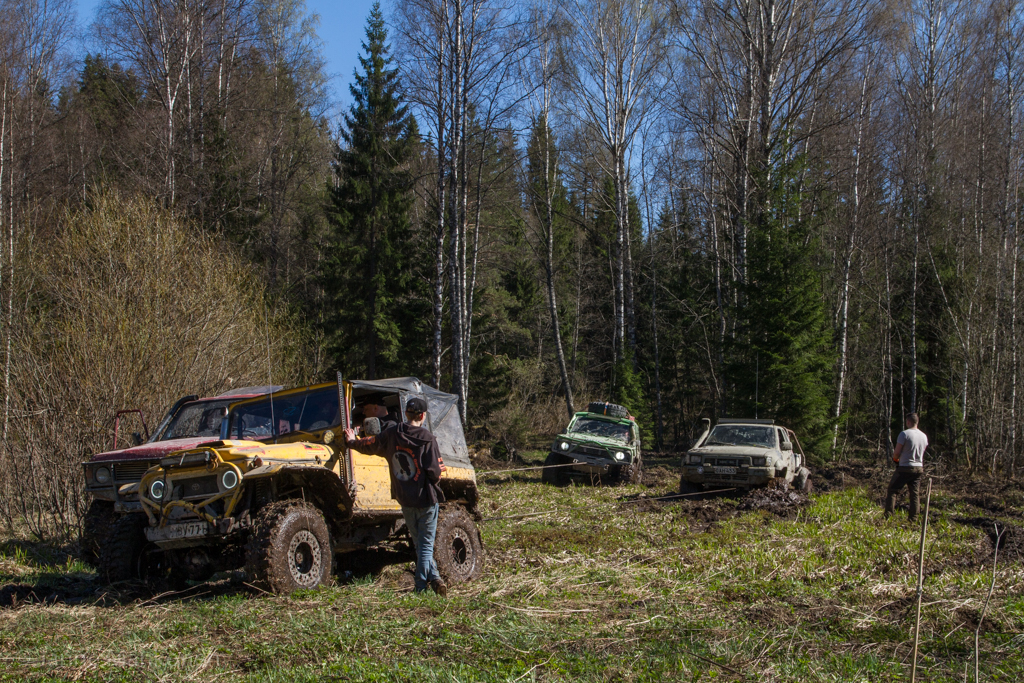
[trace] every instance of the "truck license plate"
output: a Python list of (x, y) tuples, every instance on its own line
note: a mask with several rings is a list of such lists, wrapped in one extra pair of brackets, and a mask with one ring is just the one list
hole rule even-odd
[(208, 526), (206, 522), (191, 522), (165, 527), (165, 538), (169, 540), (183, 538), (192, 538), (205, 536), (208, 530)]
[(713, 468), (715, 474), (736, 474), (736, 467), (729, 467), (717, 466)]

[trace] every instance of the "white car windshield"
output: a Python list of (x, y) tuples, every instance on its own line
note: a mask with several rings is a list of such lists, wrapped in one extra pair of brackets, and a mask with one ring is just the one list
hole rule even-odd
[(775, 448), (774, 428), (763, 426), (739, 425), (717, 425), (703, 444), (707, 446), (724, 445), (770, 448)]
[(582, 434), (607, 438), (611, 438), (625, 443), (629, 441), (630, 437), (630, 426), (608, 421), (589, 418), (581, 418), (576, 420), (569, 430), (569, 433)]

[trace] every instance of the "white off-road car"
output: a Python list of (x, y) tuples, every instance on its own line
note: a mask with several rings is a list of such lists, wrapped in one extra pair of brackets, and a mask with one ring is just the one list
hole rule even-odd
[(805, 464), (805, 457), (799, 442), (793, 431), (775, 424), (773, 420), (741, 419), (720, 419), (712, 430), (707, 419), (705, 431), (684, 456), (680, 484), (680, 494), (700, 492), (707, 487), (731, 487), (749, 489), (774, 482), (806, 492), (812, 489), (810, 473)]

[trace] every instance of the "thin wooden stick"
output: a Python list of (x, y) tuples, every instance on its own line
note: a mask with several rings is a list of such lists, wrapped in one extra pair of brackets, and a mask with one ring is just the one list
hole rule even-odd
[(994, 528), (996, 535), (992, 573), (992, 579), (989, 591), (985, 601), (975, 634), (975, 675), (974, 677), (975, 683), (979, 683), (979, 648), (980, 632), (983, 621), (985, 617), (996, 582), (996, 572), (998, 557), (999, 543), (1001, 536), (998, 525), (994, 523)]
[(921, 531), (919, 557), (919, 566), (917, 586), (917, 603), (912, 662), (911, 683), (915, 683), (916, 679), (917, 660), (919, 641), (919, 635), (921, 615), (924, 552), (930, 504), (930, 497), (932, 485), (932, 480), (929, 476), (926, 497), (926, 504)]

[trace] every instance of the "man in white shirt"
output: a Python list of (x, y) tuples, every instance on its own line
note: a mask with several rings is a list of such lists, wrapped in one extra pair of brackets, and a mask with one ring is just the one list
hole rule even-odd
[(905, 421), (906, 429), (899, 435), (893, 455), (893, 461), (898, 465), (889, 485), (885, 505), (885, 518), (889, 517), (893, 511), (896, 497), (905, 485), (908, 489), (910, 497), (908, 518), (911, 522), (915, 521), (920, 505), (920, 483), (923, 473), (923, 456), (929, 442), (925, 433), (918, 429), (919, 417), (917, 413), (908, 414)]

